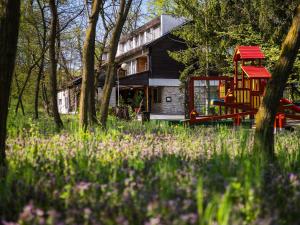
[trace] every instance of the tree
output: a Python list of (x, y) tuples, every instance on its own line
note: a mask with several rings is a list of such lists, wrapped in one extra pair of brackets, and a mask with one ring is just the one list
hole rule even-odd
[[(103, 57), (110, 33), (112, 29), (113, 25), (113, 23), (112, 22), (108, 23), (106, 19), (105, 9), (104, 4), (106, 2), (102, 1), (103, 5), (101, 7), (100, 14), (102, 22), (102, 25), (104, 33), (101, 36), (101, 41), (97, 41), (99, 42), (96, 50), (97, 50), (95, 55), (97, 59), (96, 69), (97, 71), (97, 75), (95, 76), (94, 83), (94, 87), (95, 91), (90, 94), (94, 94), (95, 93), (98, 86), (100, 76), (103, 62)], [(91, 117), (94, 115), (96, 115), (96, 107), (95, 96), (91, 95), (90, 102), (91, 107), (90, 111)]]
[[(49, 100), (51, 100), (50, 77), (50, 59), (48, 54), (50, 39), (51, 13), (49, 0), (34, 0), (32, 1), (24, 1), (21, 5), (21, 12), (18, 47), (19, 51), (16, 60), (16, 66), (15, 73), (17, 77), (12, 84), (11, 102), (10, 100), (11, 107), (15, 107), (17, 112), (20, 107), (29, 113), (33, 113), (33, 117), (37, 119), (39, 115), (39, 110), (43, 103), (45, 110), (49, 116), (53, 115), (51, 109), (52, 105)], [(80, 74), (79, 66), (81, 66), (78, 55), (78, 49), (75, 43), (75, 29), (82, 30), (82, 19), (77, 19), (83, 14), (84, 8), (82, 2), (56, 1), (56, 5), (58, 17), (58, 21), (62, 22), (57, 26), (55, 47), (57, 66), (57, 88), (65, 88), (74, 77)], [(42, 102), (39, 102), (40, 97)]]
[(105, 83), (103, 89), (103, 93), (101, 98), (100, 115), (100, 122), (102, 127), (105, 128), (108, 115), (109, 100), (110, 100), (112, 89), (115, 83), (116, 75), (116, 68), (115, 59), (117, 51), (118, 45), (119, 40), (121, 35), (124, 24), (131, 6), (132, 0), (120, 0), (120, 5), (118, 10), (118, 14), (115, 25), (113, 29), (111, 34), (111, 38), (109, 43), (108, 58), (106, 73)]
[(5, 171), (6, 165), (5, 143), (6, 137), (6, 125), (8, 113), (8, 106), (12, 79), (14, 71), (17, 46), (20, 12), (20, 0), (0, 0), (0, 105), (0, 169), (0, 177), (3, 177)]
[[(183, 63), (186, 67), (181, 74), (181, 79), (184, 84), (190, 75), (203, 75), (208, 76), (213, 73), (221, 72), (219, 68), (225, 67), (226, 62), (224, 59), (225, 51), (224, 46), (220, 45), (222, 39), (216, 31), (220, 31), (222, 30), (220, 18), (220, 2), (211, 0), (199, 1), (193, 1), (189, 2), (182, 0), (174, 0), (175, 4), (174, 13), (190, 20), (190, 23), (173, 32), (178, 36), (187, 44), (187, 49), (179, 52), (173, 52), (169, 54), (176, 60)], [(209, 114), (210, 108), (211, 90), (209, 81), (206, 81), (206, 100), (205, 114)]]
[(58, 27), (58, 18), (56, 2), (55, 0), (49, 0), (49, 4), (51, 12), (52, 18), (51, 18), (50, 39), (49, 47), (50, 69), (50, 83), (51, 103), (52, 111), (55, 123), (58, 129), (62, 128), (63, 127), (63, 123), (61, 119), (58, 111), (57, 98), (57, 61), (56, 46), (56, 42)]
[[(186, 43), (188, 49), (178, 52), (171, 52), (170, 56), (185, 65), (185, 69), (181, 73), (180, 79), (184, 84), (189, 76), (214, 74), (233, 75), (232, 57), (232, 53), (236, 45), (260, 45), (267, 56), (266, 65), (269, 69), (273, 68), (277, 59), (276, 56), (281, 43), (288, 30), (288, 24), (292, 21), (293, 10), (296, 6), (296, 1), (290, 0), (283, 1), (279, 0), (251, 0), (239, 1), (217, 0), (194, 0), (190, 1), (180, 0), (171, 0), (165, 1), (157, 0), (153, 0), (154, 6), (158, 7), (158, 11), (163, 10), (181, 17), (185, 17), (189, 22), (179, 29), (173, 32)], [(299, 70), (293, 72), (298, 75)]]
[(152, 17), (161, 16), (159, 15), (173, 13), (174, 7), (174, 1), (172, 0), (148, 0), (147, 3), (148, 12), (150, 15), (148, 16)]
[[(84, 129), (86, 129), (88, 125), (88, 109), (95, 105), (94, 99), (95, 97), (94, 91), (95, 92), (94, 82), (95, 78), (95, 61), (94, 57), (95, 53), (95, 46), (96, 28), (99, 16), (100, 8), (102, 4), (102, 0), (92, 0), (92, 6), (91, 13), (88, 17), (88, 27), (86, 31), (86, 35), (83, 48), (83, 72), (81, 89), (80, 102), (80, 126)], [(90, 114), (90, 122), (96, 122), (97, 120), (96, 116), (96, 112), (92, 111), (94, 112)]]
[(256, 126), (255, 135), (254, 150), (263, 152), (269, 159), (275, 159), (274, 142), (274, 123), (277, 110), (279, 106), (279, 101), (283, 94), (283, 92), (290, 74), (300, 46), (300, 4), (296, 10), (295, 16), (289, 31), (282, 45), (281, 53), (279, 59), (276, 64), (273, 72), (271, 81), (267, 84), (266, 93), (263, 99), (262, 103), (256, 116)]
[[(39, 101), (40, 86), (41, 80), (43, 76), (44, 72), (45, 60), (45, 54), (47, 43), (47, 39), (46, 41), (47, 35), (47, 28), (45, 14), (45, 5), (42, 6), (41, 1), (39, 0), (37, 0), (38, 6), (41, 14), (42, 24), (42, 31), (40, 36), (41, 36), (39, 41), (42, 49), (42, 57), (40, 62), (38, 74), (36, 80), (35, 88), (34, 105), (34, 119), (38, 119), (39, 115), (38, 111)], [(36, 28), (38, 31), (37, 25)]]

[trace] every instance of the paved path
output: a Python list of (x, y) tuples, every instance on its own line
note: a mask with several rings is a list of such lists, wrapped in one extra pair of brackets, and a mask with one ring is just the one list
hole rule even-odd
[[(178, 121), (183, 120), (185, 119), (184, 115), (175, 115), (159, 114), (150, 114), (150, 120), (159, 120), (174, 121)], [(138, 115), (138, 120), (141, 120), (141, 115)]]

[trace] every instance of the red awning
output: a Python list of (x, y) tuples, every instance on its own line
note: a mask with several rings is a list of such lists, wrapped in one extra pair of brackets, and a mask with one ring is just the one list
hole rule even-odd
[(257, 67), (258, 66), (241, 66), (242, 69), (246, 74), (249, 78), (271, 78), (271, 74), (269, 72), (265, 67), (261, 66)]
[(240, 60), (259, 59), (264, 59), (265, 57), (259, 46), (238, 46), (235, 51), (234, 60), (236, 61)]

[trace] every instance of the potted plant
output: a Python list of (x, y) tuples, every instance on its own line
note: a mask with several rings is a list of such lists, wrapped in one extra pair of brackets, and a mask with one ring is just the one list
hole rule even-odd
[(134, 95), (133, 102), (133, 106), (135, 113), (139, 113), (142, 103), (143, 99), (143, 96), (141, 91), (139, 91)]

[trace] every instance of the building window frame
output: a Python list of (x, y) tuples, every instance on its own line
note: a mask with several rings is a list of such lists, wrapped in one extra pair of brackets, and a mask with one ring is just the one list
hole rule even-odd
[(153, 90), (153, 102), (156, 104), (162, 103), (162, 87), (154, 87)]

